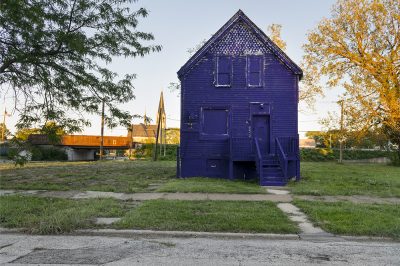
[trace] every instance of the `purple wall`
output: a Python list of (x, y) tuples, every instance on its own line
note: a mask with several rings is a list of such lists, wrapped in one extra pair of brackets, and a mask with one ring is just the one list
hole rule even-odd
[[(257, 167), (256, 148), (254, 143), (257, 133), (261, 136), (258, 140), (264, 145), (265, 141), (261, 138), (268, 138), (267, 151), (259, 161), (279, 162), (276, 155), (276, 137), (291, 137), (298, 140), (297, 117), (297, 103), (299, 74), (294, 72), (263, 41), (254, 30), (253, 25), (241, 18), (247, 18), (239, 11), (219, 32), (218, 38), (210, 41), (194, 57), (199, 57), (194, 61), (188, 63), (180, 71), (181, 89), (181, 120), (180, 173), (181, 177), (200, 176), (231, 178), (246, 178), (259, 177), (262, 164)], [(298, 163), (298, 147), (289, 151), (285, 148), (287, 157), (292, 156), (292, 161), (288, 162), (287, 177), (299, 176)], [(268, 134), (260, 133), (265, 131), (264, 126), (261, 130), (255, 127), (255, 122), (258, 118), (263, 123), (267, 123)]]

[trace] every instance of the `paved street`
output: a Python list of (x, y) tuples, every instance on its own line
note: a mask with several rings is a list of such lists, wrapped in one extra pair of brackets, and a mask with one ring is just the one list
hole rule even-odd
[(358, 242), (334, 240), (307, 241), (301, 240), (278, 240), (195, 238), (132, 238), (88, 236), (40, 236), (9, 234), (0, 234), (0, 264), (4, 265), (48, 264), (117, 265), (267, 265), (303, 265), (314, 264), (337, 265), (400, 265), (400, 243), (386, 242)]

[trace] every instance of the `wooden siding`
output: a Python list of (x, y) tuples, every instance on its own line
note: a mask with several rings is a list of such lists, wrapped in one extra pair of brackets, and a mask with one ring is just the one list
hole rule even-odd
[[(289, 137), (298, 138), (298, 86), (299, 74), (295, 73), (272, 51), (261, 42), (248, 26), (239, 21), (230, 27), (217, 43), (210, 45), (210, 49), (200, 58), (180, 77), (181, 83), (181, 144), (180, 151), (181, 167), (180, 172), (182, 176), (211, 176), (228, 177), (228, 161), (251, 161), (255, 160), (251, 122), (251, 113), (250, 106), (254, 103), (261, 103), (268, 107), (268, 114), (270, 118), (270, 153), (275, 151), (275, 138)], [(201, 139), (201, 109), (213, 107), (226, 107), (229, 111), (229, 119), (228, 138), (219, 140)], [(228, 55), (232, 61), (232, 79), (229, 87), (222, 87), (216, 86), (216, 60), (219, 55)], [(262, 56), (262, 81), (260, 87), (248, 87), (247, 72), (249, 55)], [(290, 172), (295, 174), (297, 165), (293, 164)], [(218, 168), (220, 172), (214, 169), (208, 169), (209, 167)]]

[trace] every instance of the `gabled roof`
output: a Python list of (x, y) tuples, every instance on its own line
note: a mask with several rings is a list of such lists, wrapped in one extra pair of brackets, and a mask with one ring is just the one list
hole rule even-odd
[(197, 61), (202, 58), (207, 51), (211, 48), (213, 44), (217, 42), (223, 36), (225, 32), (231, 28), (231, 26), (239, 22), (244, 23), (261, 41), (273, 54), (277, 56), (279, 60), (295, 74), (301, 79), (303, 75), (301, 68), (294, 63), (264, 32), (259, 28), (244, 14), (242, 10), (240, 10), (223, 26), (201, 47), (181, 68), (178, 72), (178, 76), (181, 77), (186, 74)]
[(132, 125), (133, 137), (156, 137), (157, 125), (146, 125), (142, 123), (140, 124), (136, 124)]

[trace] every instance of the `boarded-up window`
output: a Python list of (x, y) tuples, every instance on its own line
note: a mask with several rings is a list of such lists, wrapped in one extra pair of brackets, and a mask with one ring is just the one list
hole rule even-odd
[(228, 87), (231, 86), (232, 72), (232, 62), (230, 57), (228, 56), (219, 56), (217, 57), (216, 68), (216, 86), (224, 87)]
[(263, 66), (263, 57), (261, 56), (252, 55), (247, 57), (247, 85), (250, 87), (260, 87), (262, 86)]
[(229, 134), (228, 133), (228, 117), (229, 111), (225, 108), (204, 108), (202, 111), (203, 118), (202, 121), (202, 134), (209, 135), (220, 135), (220, 136)]

